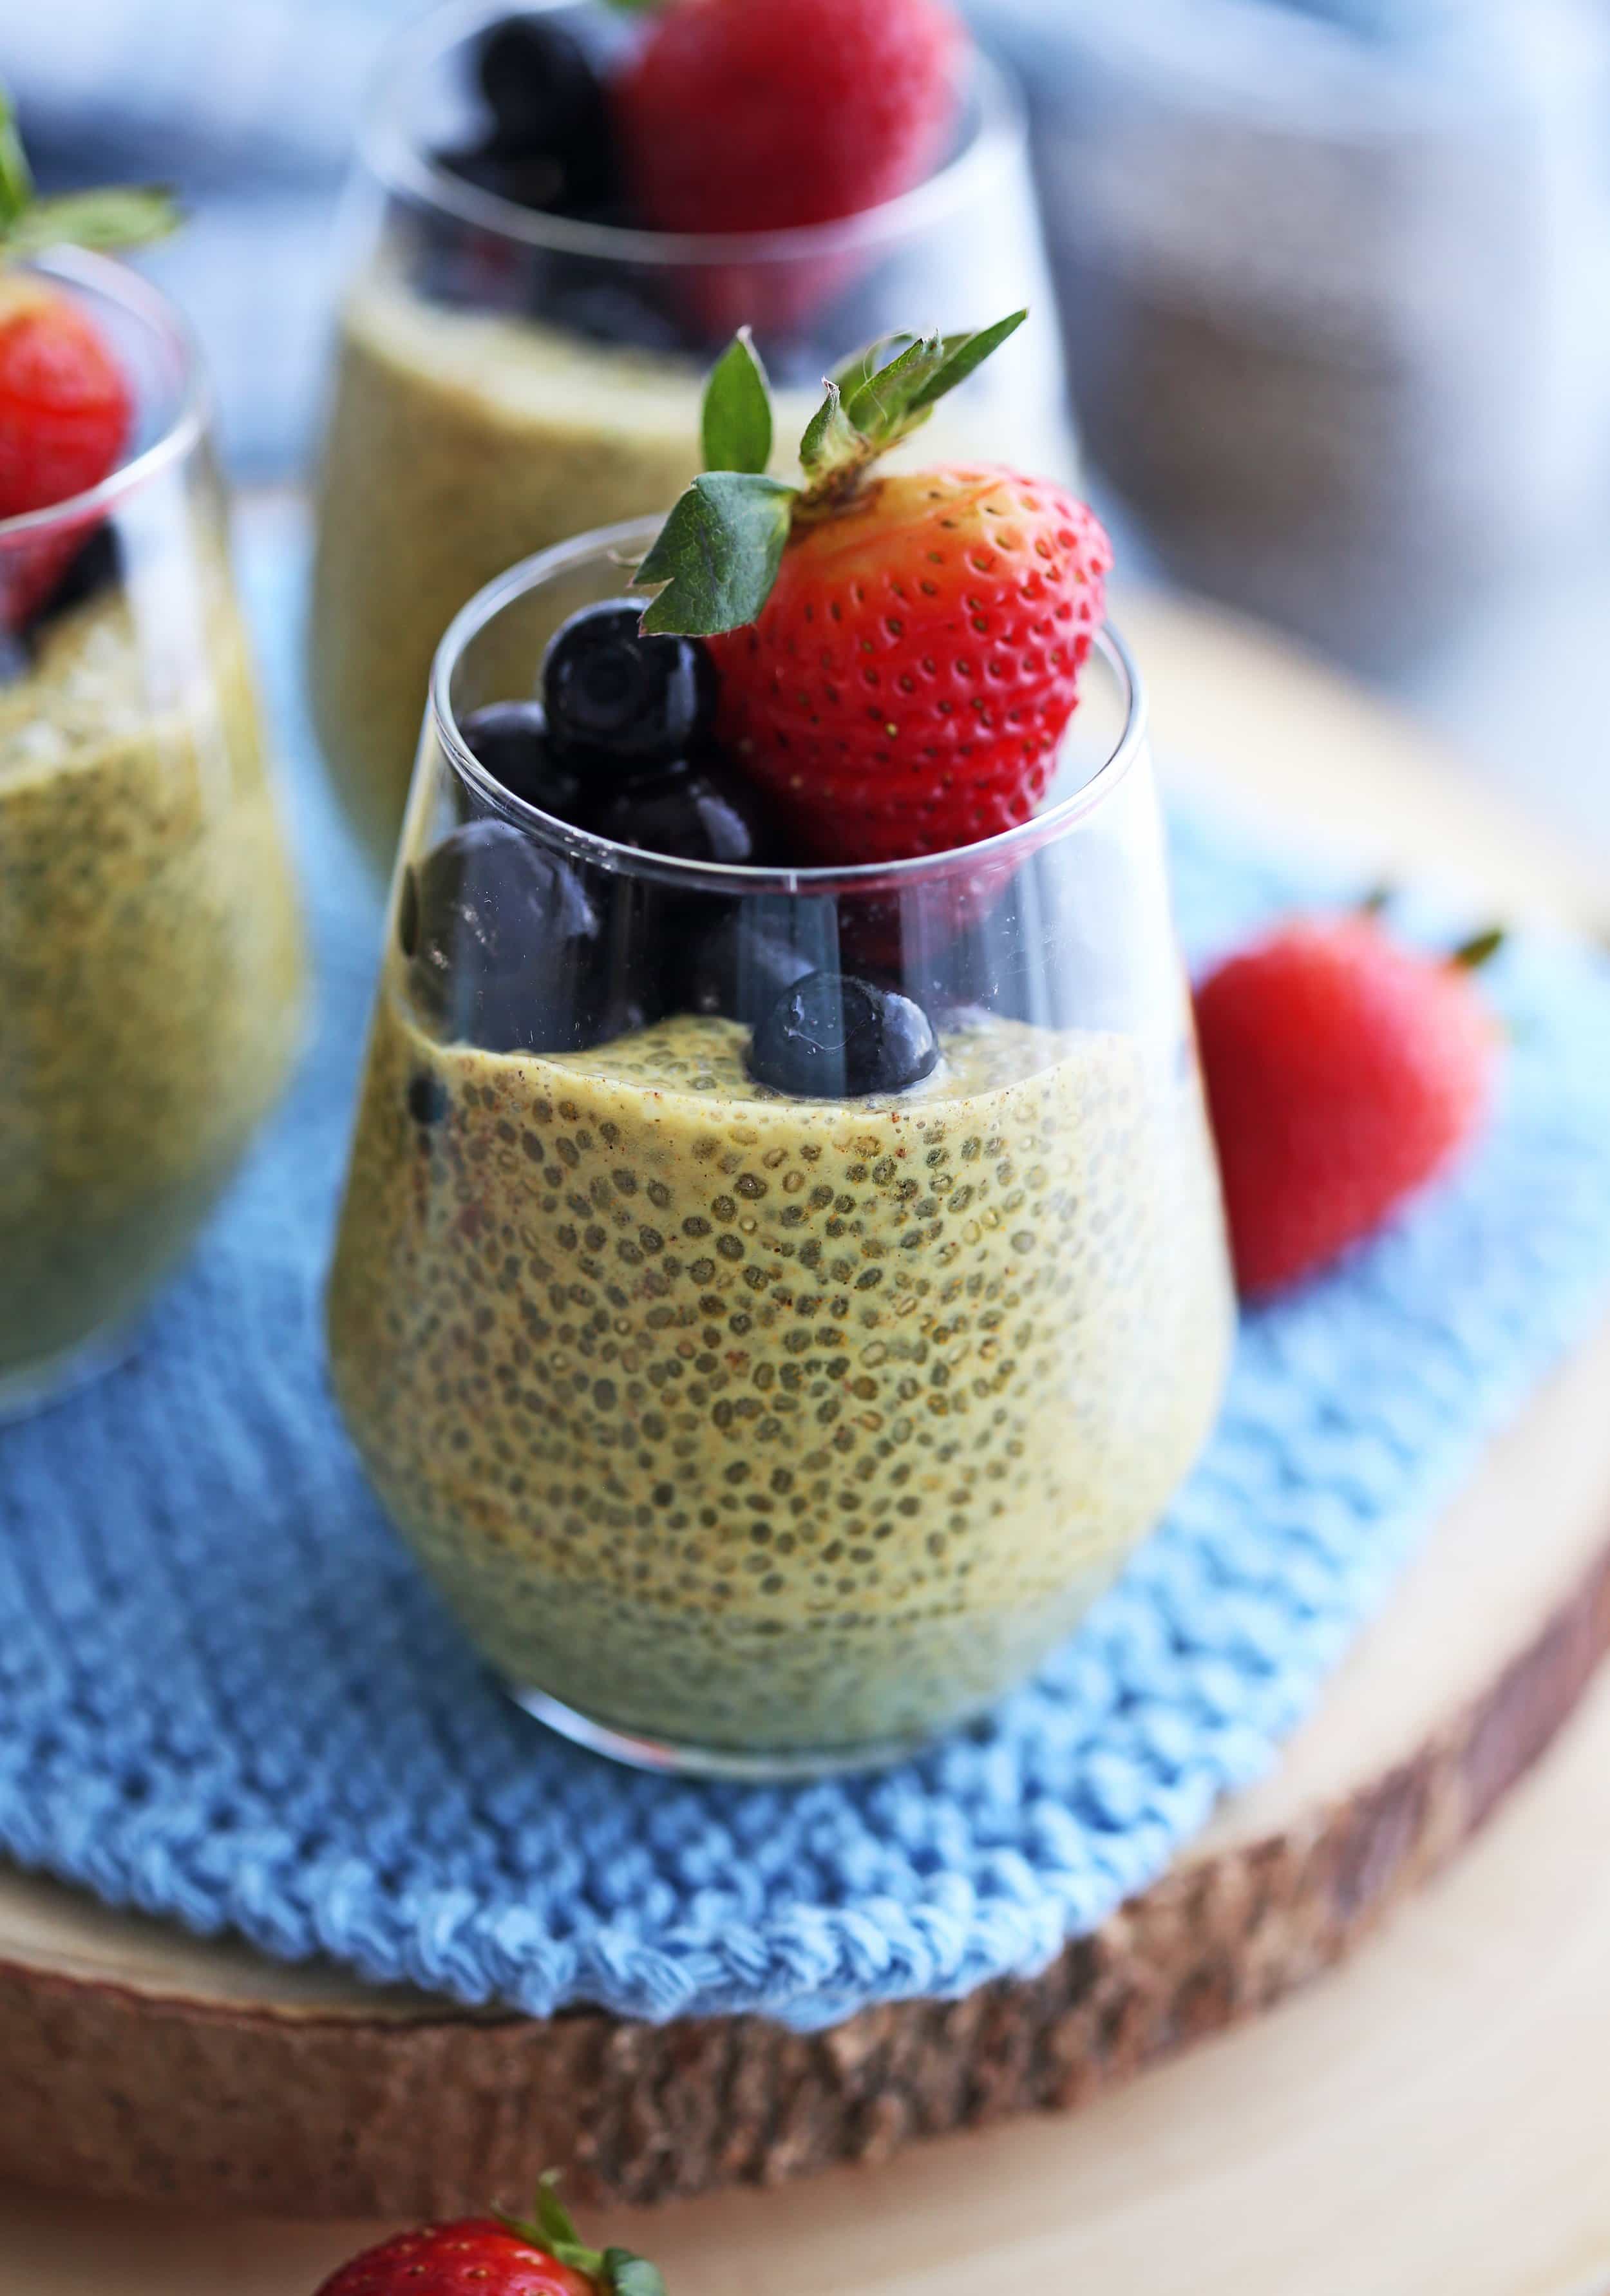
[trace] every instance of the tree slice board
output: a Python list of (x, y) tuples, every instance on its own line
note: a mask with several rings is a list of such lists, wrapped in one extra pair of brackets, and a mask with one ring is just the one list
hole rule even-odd
[[(1547, 1745), (1587, 1685), (1610, 1637), (1610, 1328), (1565, 1368), (1488, 1456), (1271, 1780), (1230, 1806), (1177, 1869), (1034, 1982), (991, 1987), (965, 2003), (883, 2008), (809, 2039), (747, 2019), (648, 2028), (584, 2011), (550, 2021), (468, 2013), (416, 1995), (369, 1993), (332, 1969), (283, 1970), (234, 1945), (204, 1945), (18, 1875), (0, 1877), (0, 2173), (109, 2194), (294, 2215), (413, 2215), (522, 2194), (548, 2161), (568, 2162), (576, 2187), (644, 2202), (893, 2155), (910, 2140), (1040, 2107), (1088, 2103), (1136, 2071), (1269, 2005), (1334, 1961), (1465, 1842)], [(1447, 772), (1396, 719), (1252, 629), (1180, 606), (1131, 600), (1125, 619), (1154, 688), (1162, 747), (1307, 833), (1349, 844), (1369, 866), (1438, 865), (1508, 913), (1595, 922), (1610, 903), (1591, 875)], [(760, 2284), (734, 2275), (770, 2218), (732, 2197), (681, 2213), (697, 2296)], [(972, 2238), (891, 2251), (887, 2296), (957, 2296), (995, 2252), (994, 2208)], [(1033, 2259), (1058, 2258), (1065, 2139), (1023, 2130), (1009, 2158), (1046, 2163)], [(850, 2257), (817, 2244), (814, 2278), (794, 2276), (794, 2251), (766, 2272), (766, 2296), (848, 2283)], [(1141, 2087), (1179, 2165), (1190, 2154), (1191, 2124), (1170, 2122), (1167, 2093), (1184, 2066)], [(15, 2286), (121, 2292), (115, 2270), (51, 2282), (47, 2260)], [(947, 2192), (943, 2148), (895, 2173), (935, 2201)], [(853, 2188), (863, 2226), (885, 2226), (882, 2180)], [(33, 2210), (28, 2238), (48, 2260), (51, 2216)], [(796, 2228), (817, 2219), (809, 2201), (776, 2219)], [(0, 2296), (8, 2296), (6, 2223), (0, 2209)]]

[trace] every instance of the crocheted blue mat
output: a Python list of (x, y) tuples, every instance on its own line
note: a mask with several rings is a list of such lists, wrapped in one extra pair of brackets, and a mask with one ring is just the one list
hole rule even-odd
[[(294, 1097), (125, 1370), (0, 1440), (0, 1843), (16, 1859), (207, 1933), (234, 1931), (286, 1958), (326, 1954), (365, 1975), (541, 2013), (587, 2001), (637, 2017), (756, 2010), (809, 2027), (889, 1998), (952, 1994), (1038, 1966), (1156, 1874), (1224, 1792), (1265, 1770), (1443, 1495), (1610, 1292), (1610, 966), (1575, 948), (1525, 940), (1492, 975), (1515, 1036), (1503, 1117), (1468, 1174), (1326, 1282), (1246, 1323), (1222, 1429), (1167, 1524), (1036, 1685), (925, 1757), (879, 1777), (786, 1790), (702, 1787), (630, 1775), (561, 1743), (505, 1704), (403, 1554), (366, 1495), (324, 1390), (317, 1311), (375, 939), (373, 906), (327, 813), (289, 701), (299, 558), (283, 525), (258, 531), (247, 571), (292, 755), (322, 972), (322, 1027)], [(1194, 814), (1175, 824), (1179, 904), (1195, 952), (1215, 947), (1271, 911), (1341, 890)]]

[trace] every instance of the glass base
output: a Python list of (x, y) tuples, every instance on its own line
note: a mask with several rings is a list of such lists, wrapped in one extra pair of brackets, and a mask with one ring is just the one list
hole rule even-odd
[(891, 1766), (909, 1757), (932, 1742), (931, 1734), (850, 1747), (803, 1748), (752, 1752), (690, 1744), (623, 1732), (564, 1704), (546, 1693), (504, 1681), (504, 1688), (520, 1708), (571, 1742), (637, 1770), (687, 1777), (771, 1783), (808, 1780)]
[(42, 1360), (0, 1373), (0, 1426), (24, 1420), (61, 1402), (122, 1364), (133, 1350), (137, 1332), (137, 1319), (92, 1334), (89, 1338)]

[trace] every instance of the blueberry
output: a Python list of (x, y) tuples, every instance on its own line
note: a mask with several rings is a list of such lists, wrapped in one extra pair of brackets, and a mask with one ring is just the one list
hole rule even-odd
[(682, 1009), (706, 1015), (721, 1015), (753, 1026), (791, 986), (815, 969), (813, 959), (780, 931), (769, 931), (747, 914), (753, 904), (720, 902), (719, 914), (701, 929), (694, 923), (672, 955), (677, 962), (676, 1003)]
[(606, 202), (617, 190), (619, 170), (610, 111), (603, 84), (584, 47), (570, 32), (547, 19), (514, 15), (495, 25), (482, 37), (477, 61), (478, 78), (495, 126), (485, 150), (490, 157), (510, 162), (551, 161), (557, 174), (555, 188), (545, 197), (522, 199), (521, 204), (571, 209)]
[(484, 767), (504, 789), (550, 815), (572, 822), (580, 817), (584, 789), (579, 775), (554, 753), (542, 706), (534, 701), (488, 704), (466, 717), (460, 726), (466, 743)]
[(591, 813), (587, 825), (599, 834), (642, 851), (696, 862), (763, 866), (775, 849), (776, 840), (769, 807), (760, 791), (712, 754), (678, 762), (617, 786)]
[(922, 1007), (895, 991), (851, 975), (817, 971), (802, 978), (781, 996), (755, 1029), (749, 1056), (749, 1070), (757, 1081), (795, 1097), (847, 1098), (905, 1090), (932, 1071), (940, 1054), (932, 1026)]
[[(600, 1040), (637, 1022), (637, 1013), (615, 994), (601, 919), (575, 871), (508, 823), (483, 819), (454, 831), (413, 872), (414, 947), (407, 976), (414, 1000), (429, 1024), (446, 1038), (466, 1040), (494, 1051), (566, 1049)], [(403, 926), (410, 906), (405, 888)]]
[[(589, 257), (566, 257), (556, 259), (544, 283), (538, 317), (590, 340), (670, 355), (704, 348), (661, 301), (651, 281), (640, 275), (602, 277), (599, 266)], [(595, 219), (613, 222), (615, 217), (604, 213)]]
[(0, 682), (27, 674), (32, 663), (31, 642), (53, 621), (116, 586), (123, 577), (123, 553), (114, 527), (107, 521), (97, 526), (71, 559), (53, 589), (38, 604), (21, 628), (14, 633), (0, 631)]
[(554, 212), (563, 198), (566, 176), (563, 161), (548, 152), (504, 153), (492, 145), (481, 145), (460, 151), (444, 151), (436, 155), (439, 165), (472, 186), (518, 206), (539, 212)]
[(111, 522), (103, 521), (81, 545), (46, 602), (34, 619), (37, 623), (75, 609), (120, 582), (123, 573), (123, 554), (117, 531)]
[(712, 660), (699, 641), (681, 636), (645, 636), (640, 629), (642, 607), (623, 599), (584, 609), (563, 624), (549, 645), (543, 669), (543, 695), (553, 735), (563, 747), (594, 751), (630, 769), (672, 764), (708, 734), (714, 717), (717, 681)]

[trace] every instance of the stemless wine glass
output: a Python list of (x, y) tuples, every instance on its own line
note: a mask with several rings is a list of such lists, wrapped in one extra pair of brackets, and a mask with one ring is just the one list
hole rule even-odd
[[(333, 1368), (341, 1405), (382, 1501), (515, 1698), (569, 1735), (630, 1761), (713, 1772), (782, 1775), (883, 1759), (996, 1700), (1065, 1635), (1158, 1515), (1210, 1428), (1233, 1318), (1220, 1212), (1136, 680), (1116, 640), (1100, 639), (1047, 811), (980, 845), (893, 865), (803, 870), (706, 865), (652, 856), (571, 827), (505, 791), (478, 763), (462, 732), (470, 712), (531, 690), (546, 641), (570, 613), (620, 591), (622, 559), (641, 556), (653, 526), (639, 521), (539, 554), (480, 594), (456, 619), (439, 653), (386, 928), (386, 948), (328, 1303)], [(916, 1082), (861, 1091), (867, 999), (910, 1044), (934, 1031)], [(767, 1016), (792, 988), (827, 1012), (811, 1073), (779, 1077)]]
[(107, 1360), (145, 1297), (193, 1239), (284, 1078), (299, 1037), (301, 945), (291, 876), (262, 755), (258, 712), (232, 583), (205, 389), (190, 341), (168, 304), (133, 273), (102, 258), (63, 251), (34, 268), (85, 309), (117, 356), (133, 399), (133, 434), (123, 463), (96, 488), (51, 508), (0, 521), (0, 1417), (29, 1407)]
[[(924, 455), (975, 454), (1065, 480), (1074, 466), (1056, 326), (1016, 93), (982, 54), (971, 57), (954, 148), (940, 171), (908, 193), (839, 223), (755, 235), (674, 235), (524, 209), (455, 173), (439, 157), (472, 144), (483, 119), (475, 62), (485, 30), (502, 10), (478, 3), (434, 15), (397, 50), (361, 141), (354, 194), (355, 264), (341, 323), (332, 408), (324, 447), (309, 645), (313, 702), (322, 748), (347, 814), (382, 869), (390, 869), (433, 651), (448, 620), (476, 589), (526, 554), (587, 529), (667, 507), (697, 470), (701, 384), (707, 367), (738, 324), (749, 323), (780, 392), (779, 444), (792, 449), (820, 394), (821, 379), (858, 347), (895, 330), (981, 325), (1023, 304), (1041, 306), (1047, 323), (1023, 331), (922, 434)], [(624, 12), (593, 1), (546, 0), (546, 12), (596, 50), (634, 36)]]

